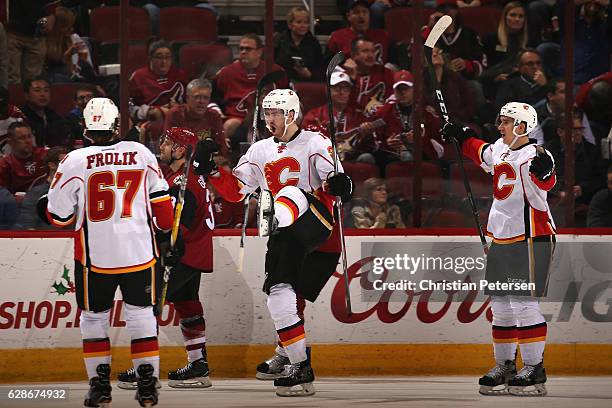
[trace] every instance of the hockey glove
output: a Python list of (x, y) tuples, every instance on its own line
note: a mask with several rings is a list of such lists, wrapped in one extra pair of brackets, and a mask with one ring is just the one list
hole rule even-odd
[(463, 127), (455, 123), (449, 122), (445, 122), (441, 130), (441, 137), (444, 142), (450, 143), (454, 140), (458, 141), (461, 146), (467, 139), (472, 137), (476, 137), (476, 135), (472, 129), (467, 126)]
[(552, 175), (554, 171), (554, 163), (552, 159), (548, 153), (543, 149), (540, 146), (537, 150), (536, 156), (533, 158), (529, 168), (529, 172), (533, 174), (538, 180), (543, 181), (547, 181)]
[(159, 248), (162, 255), (163, 261), (163, 265), (172, 268), (176, 266), (179, 263), (185, 252), (185, 245), (180, 230), (177, 236), (177, 240), (173, 248), (171, 248), (170, 243), (170, 233), (157, 234)]
[(212, 138), (207, 138), (197, 143), (193, 159), (194, 172), (198, 175), (207, 176), (216, 170), (216, 165), (213, 159), (214, 153), (218, 152), (220, 147)]
[(47, 224), (51, 224), (47, 216), (47, 209), (48, 199), (47, 194), (43, 194), (38, 200), (36, 206), (37, 214), (41, 220)]
[(328, 192), (333, 195), (341, 198), (342, 202), (346, 202), (350, 201), (353, 193), (353, 183), (350, 177), (344, 173), (337, 173), (327, 177)]

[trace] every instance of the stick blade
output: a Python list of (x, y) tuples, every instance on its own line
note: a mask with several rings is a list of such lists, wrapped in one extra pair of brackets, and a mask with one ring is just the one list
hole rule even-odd
[(284, 71), (280, 70), (276, 70), (278, 71), (273, 71), (263, 76), (259, 81), (256, 87), (260, 90), (264, 88), (266, 86), (275, 82), (277, 82), (285, 78), (286, 75)]
[(330, 79), (332, 74), (337, 67), (345, 61), (345, 57), (344, 53), (340, 51), (333, 56), (328, 65), (326, 71), (326, 76), (328, 83)]
[(433, 49), (433, 48), (444, 31), (449, 27), (452, 22), (452, 18), (448, 15), (444, 15), (439, 19), (431, 30), (425, 42), (425, 46)]

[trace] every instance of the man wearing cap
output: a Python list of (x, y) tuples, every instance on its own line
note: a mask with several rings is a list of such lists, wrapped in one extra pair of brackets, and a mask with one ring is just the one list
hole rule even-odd
[[(375, 147), (372, 138), (366, 137), (373, 133), (373, 126), (361, 113), (348, 103), (353, 87), (353, 83), (346, 72), (338, 70), (331, 75), (331, 97), (338, 140), (339, 154), (342, 160), (350, 160), (374, 162), (374, 158), (370, 153)], [(326, 134), (329, 121), (327, 103), (309, 111), (302, 122), (302, 128), (315, 127), (322, 129)], [(349, 140), (354, 143), (344, 143)]]
[(378, 105), (382, 105), (388, 97), (392, 94), (393, 80), (393, 71), (376, 62), (375, 51), (375, 45), (373, 41), (367, 38), (357, 38), (352, 41), (351, 48), (351, 57), (344, 64), (344, 68), (355, 85), (349, 102), (363, 111), (366, 116), (372, 113)]
[(331, 56), (341, 50), (346, 55), (351, 55), (351, 44), (356, 38), (365, 37), (371, 39), (374, 45), (375, 51), (376, 62), (380, 64), (384, 64), (388, 61), (391, 39), (385, 30), (374, 28), (370, 28), (370, 6), (368, 0), (352, 0), (348, 2), (346, 16), (349, 27), (337, 30), (331, 33), (328, 43), (328, 52)]
[[(385, 104), (378, 108), (372, 118), (385, 120), (386, 125), (383, 131), (378, 133), (381, 144), (377, 156), (378, 164), (384, 169), (387, 163), (398, 160), (405, 161), (413, 160), (414, 141), (413, 128), (413, 93), (414, 77), (409, 71), (403, 70), (395, 73), (393, 88), (394, 94)], [(432, 109), (425, 107), (423, 119), (423, 125), (421, 133), (421, 144), (424, 159), (434, 160), (442, 157), (444, 149), (439, 141), (439, 120), (431, 113)]]
[(10, 153), (10, 145), (7, 143), (8, 139), (7, 135), (8, 127), (13, 123), (23, 121), (27, 118), (25, 116), (18, 107), (9, 103), (8, 91), (5, 87), (0, 87), (0, 158), (9, 153)]

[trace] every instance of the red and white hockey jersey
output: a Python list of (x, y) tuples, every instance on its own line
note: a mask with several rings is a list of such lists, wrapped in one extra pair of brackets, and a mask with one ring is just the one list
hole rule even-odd
[(95, 272), (114, 274), (138, 271), (151, 267), (156, 261), (157, 251), (154, 236), (153, 216), (159, 228), (168, 230), (172, 225), (173, 211), (166, 181), (163, 177), (155, 157), (144, 145), (135, 142), (117, 141), (76, 150), (69, 153), (60, 163), (49, 191), (47, 211), (49, 220), (57, 226), (67, 225), (76, 219), (75, 260)]
[[(214, 177), (208, 178), (220, 193), (229, 201), (240, 201), (244, 195), (253, 192), (259, 187), (270, 190), (275, 196), (284, 186), (295, 186), (305, 191), (313, 193), (333, 214), (332, 209), (335, 198), (323, 191), (322, 186), (327, 177), (334, 170), (331, 141), (318, 132), (299, 130), (297, 134), (288, 142), (281, 142), (272, 137), (259, 141), (252, 145), (233, 170), (233, 176), (241, 182), (237, 187), (235, 181), (232, 186), (221, 168), (222, 180)], [(338, 162), (338, 171), (343, 172), (340, 162)]]
[(501, 138), (493, 144), (486, 143), (476, 138), (470, 138), (463, 143), (463, 153), (486, 171), (493, 175), (493, 192), (494, 198), (488, 219), (487, 232), (499, 243), (508, 243), (520, 241), (531, 237), (555, 234), (555, 225), (547, 201), (547, 191), (553, 188), (556, 182), (556, 177), (554, 173), (547, 181), (542, 182), (528, 171), (532, 160), (536, 155), (536, 145), (533, 141), (518, 148), (510, 150)]

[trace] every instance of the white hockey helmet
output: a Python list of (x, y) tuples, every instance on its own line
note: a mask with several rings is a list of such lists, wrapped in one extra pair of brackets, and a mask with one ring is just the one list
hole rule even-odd
[(85, 126), (86, 130), (97, 131), (116, 131), (118, 127), (119, 115), (119, 110), (112, 100), (107, 98), (98, 97), (96, 98), (92, 98), (87, 104), (83, 112)]
[[(517, 136), (525, 136), (531, 132), (538, 124), (537, 113), (535, 109), (529, 104), (518, 102), (508, 102), (501, 109), (499, 115), (509, 117), (514, 119), (514, 124), (513, 133)], [(520, 134), (516, 134), (516, 129), (522, 121), (526, 123), (525, 133)]]
[[(262, 109), (278, 109), (282, 110), (285, 118), (285, 127), (296, 121), (300, 112), (300, 102), (296, 92), (290, 89), (274, 89), (266, 95), (262, 103)], [(286, 122), (290, 111), (294, 111), (293, 121)]]

